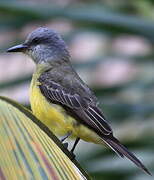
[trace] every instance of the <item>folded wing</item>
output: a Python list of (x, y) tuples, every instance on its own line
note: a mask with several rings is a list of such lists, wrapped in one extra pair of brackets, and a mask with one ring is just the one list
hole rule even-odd
[(48, 79), (48, 80), (42, 82), (40, 76), (39, 81), (41, 84), (40, 83), (39, 87), (42, 93), (47, 99), (48, 101), (53, 103), (60, 104), (65, 108), (63, 109), (69, 110), (69, 111), (72, 115), (73, 116), (77, 117), (76, 120), (79, 120), (81, 124), (85, 124), (90, 128), (92, 129), (97, 133), (101, 135), (108, 135), (112, 133), (112, 131), (110, 127), (106, 121), (103, 115), (100, 110), (96, 106), (92, 105), (91, 101), (92, 101), (89, 97), (89, 99), (82, 97), (78, 94), (75, 92), (70, 91), (70, 90), (63, 87), (59, 84), (53, 81)]

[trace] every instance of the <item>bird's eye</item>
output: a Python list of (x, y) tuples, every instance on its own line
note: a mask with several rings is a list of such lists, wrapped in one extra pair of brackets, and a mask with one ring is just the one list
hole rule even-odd
[(31, 41), (34, 43), (38, 43), (39, 42), (39, 38), (35, 38)]

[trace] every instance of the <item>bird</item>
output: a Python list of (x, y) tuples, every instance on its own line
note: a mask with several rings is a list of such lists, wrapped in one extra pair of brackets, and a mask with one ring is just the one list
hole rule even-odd
[(55, 135), (63, 137), (62, 142), (69, 137), (70, 138), (76, 138), (74, 145), (71, 151), (73, 153), (74, 150), (80, 139), (97, 144), (106, 145), (110, 148), (122, 158), (126, 157), (143, 170), (147, 174), (152, 175), (149, 171), (138, 158), (123, 145), (120, 142), (113, 134), (113, 131), (110, 125), (104, 116), (102, 111), (99, 106), (98, 100), (94, 93), (80, 77), (72, 66), (70, 53), (66, 44), (60, 35), (55, 31), (46, 27), (39, 27), (30, 33), (22, 44), (14, 46), (8, 49), (7, 52), (21, 52), (29, 56), (34, 62), (36, 66), (32, 79), (30, 87), (30, 103), (33, 114), (49, 128)]

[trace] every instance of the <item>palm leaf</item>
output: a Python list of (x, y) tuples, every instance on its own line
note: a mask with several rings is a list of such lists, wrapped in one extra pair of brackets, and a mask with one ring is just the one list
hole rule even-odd
[(48, 128), (35, 118), (30, 111), (13, 101), (3, 97), (0, 97), (0, 143), (1, 141), (0, 150), (0, 179), (38, 179), (52, 179), (56, 180), (61, 179), (75, 180), (80, 179), (90, 179), (86, 173), (79, 165), (76, 160), (70, 161), (71, 155), (63, 146), (60, 142), (48, 129)]

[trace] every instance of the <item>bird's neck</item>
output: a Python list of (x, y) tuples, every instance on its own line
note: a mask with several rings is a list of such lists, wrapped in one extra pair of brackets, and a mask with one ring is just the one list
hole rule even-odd
[(61, 66), (71, 65), (69, 64), (71, 64), (69, 58), (55, 58), (57, 59), (52, 59), (52, 60), (48, 62), (51, 68), (53, 67), (54, 68)]
[(58, 68), (62, 66), (65, 67), (69, 67), (67, 66), (72, 67), (71, 63), (69, 59), (53, 59), (49, 61), (36, 64), (36, 71), (39, 75), (40, 74), (43, 72), (53, 69), (60, 69)]

